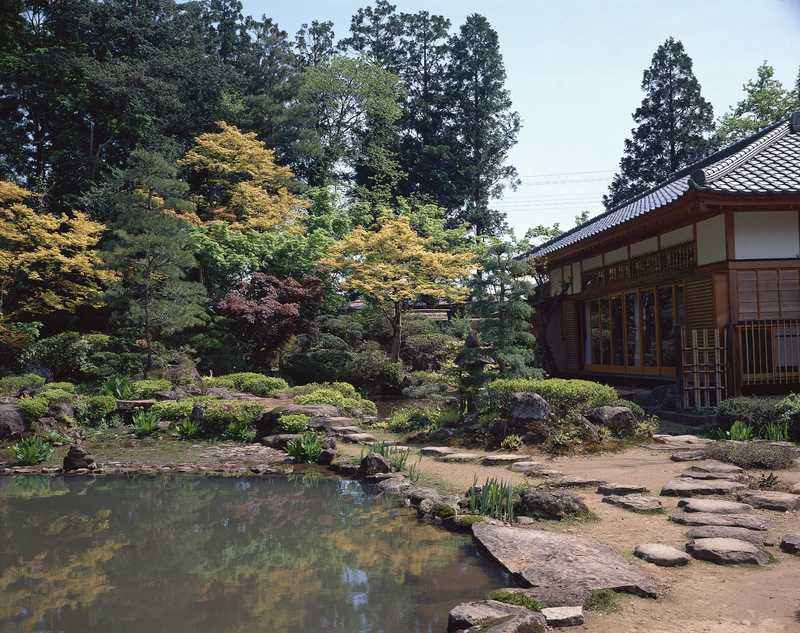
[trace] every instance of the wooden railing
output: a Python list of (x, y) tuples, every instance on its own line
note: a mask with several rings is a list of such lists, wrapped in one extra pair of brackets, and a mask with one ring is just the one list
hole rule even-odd
[(622, 261), (582, 273), (582, 285), (583, 289), (602, 286), (625, 280), (645, 280), (661, 276), (691, 271), (695, 266), (694, 253), (694, 242), (689, 242), (663, 249), (659, 251)]
[(800, 319), (778, 319), (740, 322), (735, 325), (737, 348), (737, 364), (741, 385), (775, 385), (800, 383)]

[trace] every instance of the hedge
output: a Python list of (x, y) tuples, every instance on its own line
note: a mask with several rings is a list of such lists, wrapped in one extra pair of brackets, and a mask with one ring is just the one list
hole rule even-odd
[(253, 395), (262, 397), (271, 396), (288, 388), (288, 384), (283, 379), (252, 372), (240, 372), (216, 377), (204, 377), (203, 382), (208, 387), (218, 387), (236, 390)]
[(487, 403), (490, 409), (503, 410), (508, 407), (513, 393), (520, 392), (535, 392), (547, 401), (554, 413), (561, 416), (574, 412), (584, 414), (599, 406), (611, 405), (619, 399), (616, 390), (609, 386), (587, 380), (553, 378), (549, 379), (533, 379), (519, 378), (517, 379), (501, 379), (490, 382), (487, 386)]
[(26, 390), (35, 389), (44, 385), (45, 379), (39, 375), (33, 374), (27, 374), (18, 376), (8, 376), (0, 378), (0, 396), (17, 396), (21, 391)]

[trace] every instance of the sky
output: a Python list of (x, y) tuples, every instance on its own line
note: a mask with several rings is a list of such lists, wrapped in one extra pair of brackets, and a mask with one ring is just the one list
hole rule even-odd
[[(776, 78), (792, 86), (800, 65), (800, 0), (607, 0), (603, 2), (571, 0), (482, 0), (393, 0), (400, 12), (425, 10), (449, 17), (454, 31), (471, 12), (484, 14), (498, 33), (507, 73), (507, 86), (523, 124), (518, 141), (510, 155), (510, 163), (516, 166), (523, 182), (516, 192), (510, 190), (494, 205), (506, 212), (512, 228), (521, 236), (531, 225), (560, 223), (563, 229), (571, 228), (579, 211), (602, 212), (601, 199), (618, 165), (624, 142), (633, 125), (631, 115), (641, 101), (641, 77), (658, 45), (670, 36), (681, 40), (691, 58), (705, 98), (712, 103), (717, 118), (742, 97), (742, 84), (754, 76), (757, 66), (765, 59), (776, 68)], [(353, 12), (370, 2), (354, 0), (243, 0), (245, 13), (259, 17), (265, 13), (291, 34), (311, 20), (333, 20), (337, 38), (345, 37)]]

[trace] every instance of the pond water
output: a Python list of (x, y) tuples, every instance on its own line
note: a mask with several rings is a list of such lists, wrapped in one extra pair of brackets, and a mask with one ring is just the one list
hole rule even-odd
[(478, 554), (469, 538), (417, 523), (413, 511), (365, 492), (360, 483), (319, 477), (314, 473), (285, 479), (161, 478), (0, 478), (0, 632), (167, 633), (425, 633), (446, 631), (447, 610), (462, 600), (484, 597), (487, 591), (509, 583), (502, 573)]

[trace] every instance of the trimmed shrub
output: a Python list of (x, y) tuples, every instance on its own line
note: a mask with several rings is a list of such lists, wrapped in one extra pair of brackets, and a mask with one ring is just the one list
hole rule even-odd
[(319, 389), (330, 389), (338, 392), (347, 398), (361, 398), (360, 394), (352, 384), (345, 382), (325, 382), (321, 383), (310, 383), (293, 387), (287, 390), (294, 396), (306, 394)]
[(399, 433), (405, 433), (425, 430), (426, 431), (432, 430), (436, 428), (440, 425), (439, 414), (439, 410), (429, 407), (416, 407), (412, 406), (399, 408), (393, 411), (387, 423), (388, 430)]
[(754, 427), (760, 427), (777, 419), (781, 411), (779, 407), (781, 399), (773, 397), (733, 397), (720, 402), (718, 409), (718, 415), (725, 430), (737, 421), (745, 422)]
[(211, 400), (198, 403), (202, 407), (203, 413), (199, 426), (203, 434), (210, 437), (226, 435), (230, 432), (241, 433), (243, 428), (251, 428), (263, 413), (263, 408), (259, 403), (242, 400)]
[(279, 417), (278, 423), (283, 432), (288, 433), (300, 433), (308, 430), (310, 416), (300, 413), (296, 414), (284, 414)]
[(401, 355), (406, 364), (416, 370), (435, 370), (440, 368), (448, 362), (454, 361), (463, 344), (457, 338), (435, 331), (409, 335), (404, 339)]
[(136, 399), (150, 399), (155, 397), (156, 393), (163, 391), (170, 391), (173, 385), (167, 379), (145, 379), (143, 380), (134, 381), (132, 384), (133, 391)]
[(778, 416), (778, 422), (787, 425), (787, 430), (789, 438), (795, 441), (800, 441), (800, 394), (790, 394), (778, 402), (776, 409)]
[(353, 357), (351, 352), (340, 350), (313, 350), (315, 351), (293, 353), (282, 356), (281, 361), (281, 373), (287, 376), (293, 381), (300, 384), (319, 381), (326, 382), (348, 380), (350, 376), (350, 367)]
[(355, 398), (344, 396), (340, 391), (329, 388), (320, 388), (295, 397), (296, 404), (305, 404), (309, 405), (318, 404), (326, 404), (335, 406), (341, 411), (352, 415), (359, 412), (373, 415), (377, 413), (377, 409), (374, 403), (359, 396)]
[(371, 393), (399, 393), (404, 376), (404, 369), (402, 363), (392, 361), (383, 351), (376, 350), (372, 351), (364, 351), (354, 354), (348, 369), (349, 381)]
[(56, 379), (68, 379), (77, 380), (102, 378), (116, 373), (131, 375), (139, 373), (142, 363), (142, 355), (128, 352), (123, 341), (104, 334), (87, 334), (76, 332), (63, 332), (53, 336), (38, 340), (25, 351), (22, 360), (28, 367), (40, 369)]
[(775, 446), (765, 442), (726, 442), (722, 441), (707, 445), (703, 451), (706, 458), (713, 459), (734, 464), (743, 468), (755, 468), (769, 470), (777, 470), (790, 468), (793, 464), (794, 458), (793, 450), (784, 446)]
[(189, 419), (193, 408), (195, 404), (195, 400), (191, 399), (182, 399), (184, 400), (161, 401), (154, 404), (150, 410), (156, 414), (160, 420), (179, 422), (185, 421)]
[(49, 403), (46, 397), (41, 395), (19, 398), (17, 406), (24, 416), (29, 422), (33, 422), (46, 415), (49, 408)]
[(0, 378), (0, 396), (16, 396), (24, 390), (31, 390), (36, 389), (44, 385), (46, 381), (43, 377), (35, 374), (27, 374), (18, 376), (8, 376)]
[(562, 417), (570, 413), (585, 414), (597, 407), (613, 404), (618, 399), (618, 395), (612, 387), (595, 382), (575, 379), (531, 379), (520, 378), (516, 379), (501, 379), (490, 382), (487, 387), (487, 394), (489, 409), (504, 410), (508, 407), (512, 394), (516, 392), (535, 392), (545, 399), (556, 414)]
[(256, 396), (265, 397), (274, 395), (288, 388), (288, 384), (281, 378), (274, 377), (252, 372), (240, 372), (222, 376), (212, 377), (203, 377), (203, 383), (208, 387), (219, 387), (229, 389), (236, 390)]
[(77, 399), (75, 403), (75, 412), (77, 421), (82, 425), (91, 426), (97, 426), (107, 421), (107, 418), (116, 411), (117, 405), (116, 400), (113, 396), (105, 395), (97, 395), (93, 396), (84, 396)]
[(646, 414), (645, 410), (637, 403), (629, 400), (621, 399), (616, 399), (610, 406), (616, 406), (629, 408), (635, 416), (637, 420), (642, 420), (645, 418)]
[(71, 394), (76, 394), (76, 387), (73, 383), (67, 382), (53, 382), (51, 383), (47, 383), (46, 388), (48, 390), (58, 390), (67, 392)]

